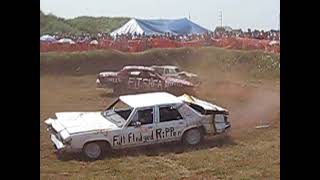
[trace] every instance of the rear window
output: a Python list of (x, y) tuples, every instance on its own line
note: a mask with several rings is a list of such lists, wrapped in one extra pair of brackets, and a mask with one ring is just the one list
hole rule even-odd
[(173, 69), (169, 69), (169, 73), (171, 74), (175, 74), (175, 73), (179, 72), (177, 68), (171, 68)]
[(163, 74), (163, 69), (161, 68), (154, 68), (157, 73)]
[(166, 107), (161, 107), (159, 108), (160, 122), (163, 122), (170, 121), (183, 119), (181, 115), (178, 111), (178, 110), (171, 106), (164, 106)]
[(139, 71), (132, 71), (128, 73), (131, 75), (136, 76), (137, 76), (141, 74), (141, 72)]

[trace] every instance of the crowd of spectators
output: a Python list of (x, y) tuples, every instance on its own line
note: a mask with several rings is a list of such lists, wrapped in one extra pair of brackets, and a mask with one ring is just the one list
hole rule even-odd
[(227, 31), (223, 30), (217, 30), (215, 31), (213, 36), (218, 39), (221, 38), (236, 37), (247, 38), (263, 40), (274, 40), (279, 41), (280, 39), (280, 31), (278, 30), (272, 30), (268, 31), (260, 30), (262, 31), (257, 30), (253, 30), (249, 29), (245, 32), (240, 29), (236, 30), (231, 30)]
[(226, 30), (217, 28), (214, 32), (209, 32), (204, 34), (180, 35), (175, 35), (168, 33), (156, 35), (136, 34), (138, 33), (128, 34), (124, 34), (112, 36), (108, 33), (100, 33), (94, 34), (84, 33), (80, 34), (64, 33), (55, 33), (52, 35), (56, 40), (63, 39), (70, 39), (77, 43), (81, 43), (90, 42), (94, 40), (99, 41), (107, 40), (118, 41), (128, 40), (145, 39), (164, 39), (177, 41), (181, 41), (186, 42), (184, 41), (201, 40), (217, 39), (228, 38), (247, 38), (263, 40), (273, 40), (280, 41), (280, 31), (276, 30), (265, 31), (253, 30), (253, 31), (249, 29), (245, 32), (240, 29), (238, 30)]

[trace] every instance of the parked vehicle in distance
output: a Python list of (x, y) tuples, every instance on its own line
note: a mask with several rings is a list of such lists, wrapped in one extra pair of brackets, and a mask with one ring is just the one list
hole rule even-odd
[(184, 94), (182, 93), (194, 94), (195, 88), (194, 84), (192, 82), (174, 77), (164, 76), (155, 71), (153, 68), (144, 66), (124, 66), (120, 71), (116, 72), (100, 72), (97, 78), (96, 82), (97, 88), (102, 89), (100, 88), (107, 89), (113, 89), (113, 92), (118, 95), (133, 93), (151, 92), (160, 91), (166, 91), (178, 95)]
[(107, 108), (100, 112), (62, 112), (56, 113), (56, 118), (50, 118), (45, 121), (52, 142), (59, 153), (78, 152), (83, 152), (85, 156), (91, 159), (98, 159), (108, 150), (115, 149), (120, 149), (174, 141), (182, 141), (184, 144), (193, 146), (199, 144), (204, 136), (214, 135), (224, 133), (231, 127), (228, 117), (228, 110), (213, 104), (188, 95), (183, 95), (178, 97), (165, 92), (154, 92), (134, 95), (125, 95), (118, 98)]
[(150, 66), (153, 68), (160, 74), (164, 76), (166, 76), (173, 77), (186, 80), (191, 82), (196, 85), (200, 85), (201, 83), (201, 82), (197, 74), (192, 73), (184, 71), (181, 71), (177, 66), (169, 65), (165, 65), (159, 66), (159, 65)]

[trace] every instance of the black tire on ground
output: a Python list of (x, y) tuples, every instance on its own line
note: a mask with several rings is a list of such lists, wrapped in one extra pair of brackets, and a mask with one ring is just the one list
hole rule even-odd
[(183, 134), (182, 140), (183, 144), (190, 146), (194, 146), (198, 144), (202, 141), (203, 137), (203, 131), (202, 133), (201, 129), (197, 128), (193, 128), (188, 130)]
[(175, 96), (179, 96), (184, 94), (193, 95), (191, 96), (196, 96), (195, 89), (194, 87), (181, 87), (179, 88), (174, 88), (171, 90), (172, 94), (177, 95)]
[(108, 149), (107, 143), (101, 142), (90, 142), (85, 144), (82, 151), (86, 158), (88, 158), (90, 160), (95, 160), (99, 159), (105, 155), (105, 153)]
[(66, 154), (62, 152), (57, 151), (56, 154), (57, 159), (60, 160), (64, 160), (66, 156)]
[(125, 90), (122, 86), (118, 85), (114, 87), (113, 90), (113, 94), (115, 94), (117, 96), (124, 95)]
[(196, 89), (194, 88), (187, 88), (186, 91), (185, 95), (186, 94), (193, 96), (197, 96)]
[(182, 87), (178, 88), (180, 87), (174, 87), (167, 90), (167, 91), (172, 94), (176, 96), (179, 96), (184, 94), (188, 91), (185, 91), (185, 88)]

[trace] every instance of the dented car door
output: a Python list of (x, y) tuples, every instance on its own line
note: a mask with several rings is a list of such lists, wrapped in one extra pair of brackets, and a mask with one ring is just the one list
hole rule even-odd
[(158, 141), (159, 142), (166, 142), (178, 140), (181, 138), (183, 131), (187, 126), (186, 120), (184, 119), (183, 118), (177, 109), (178, 108), (174, 105), (165, 105), (161, 106), (157, 106), (157, 116), (158, 114), (157, 124), (155, 132), (155, 137)]
[(148, 107), (150, 108), (145, 108), (136, 110), (133, 115), (130, 122), (128, 122), (127, 126), (123, 128), (121, 135), (122, 136), (112, 140), (117, 143), (115, 144), (121, 146), (121, 148), (126, 147), (130, 147), (144, 145), (155, 143), (156, 143), (154, 136), (155, 127), (154, 120), (155, 119), (154, 114), (154, 107)]

